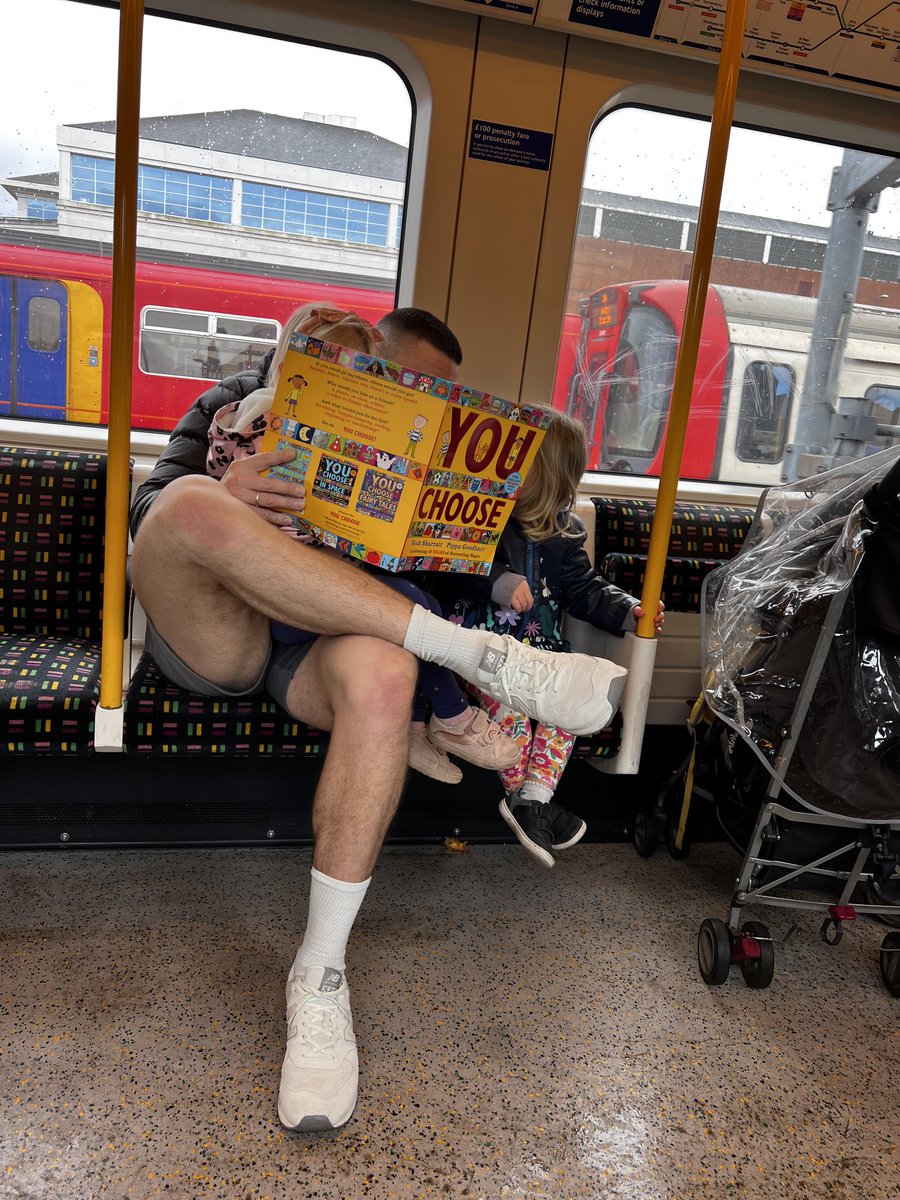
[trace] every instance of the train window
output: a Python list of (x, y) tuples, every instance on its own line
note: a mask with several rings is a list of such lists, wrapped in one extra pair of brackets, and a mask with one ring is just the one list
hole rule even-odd
[(783, 456), (795, 383), (795, 374), (789, 366), (753, 360), (746, 365), (741, 393), (736, 450), (738, 457), (747, 462), (778, 463)]
[[(672, 323), (660, 313), (637, 306), (631, 309), (623, 325), (620, 346), (606, 377), (607, 395), (604, 442), (608, 449), (608, 463), (613, 469), (633, 458), (647, 460), (659, 447), (669, 404), (674, 373), (677, 340)], [(600, 388), (602, 394), (603, 382), (601, 377)]]
[(139, 358), (141, 370), (144, 374), (196, 379), (222, 379), (242, 371), (257, 370), (266, 354), (276, 344), (280, 331), (279, 323), (207, 313), (173, 311), (156, 308), (144, 310), (141, 319)]
[[(900, 386), (900, 191), (883, 186), (876, 207), (860, 179), (878, 186), (897, 177), (898, 158), (875, 147), (860, 149), (736, 126), (732, 132), (692, 393), (682, 471), (684, 478), (770, 485), (782, 479), (784, 447), (799, 427), (811, 445), (829, 442), (828, 412), (842, 397), (863, 395), (874, 385)], [(604, 115), (592, 133), (583, 177), (554, 400), (587, 425), (590, 470), (617, 469), (658, 476), (661, 466), (674, 372), (675, 346), (681, 337), (710, 130), (706, 119), (625, 105)], [(859, 237), (858, 255), (843, 254), (843, 262), (858, 262), (821, 309), (835, 327), (820, 324), (812, 371), (807, 371), (828, 244), (846, 249), (847, 238)], [(808, 410), (823, 418), (814, 436), (797, 415)], [(845, 292), (855, 297), (850, 321), (840, 318)], [(742, 355), (751, 360), (737, 386), (732, 375)], [(652, 332), (657, 316), (669, 331), (665, 338)]]
[(27, 341), (30, 349), (39, 351), (52, 352), (57, 350), (61, 343), (61, 320), (62, 310), (59, 301), (50, 297), (42, 296), (34, 296), (29, 299), (27, 313)]
[[(318, 301), (377, 320), (395, 304), (412, 125), (411, 89), (390, 62), (337, 45), (307, 44), (277, 34), (287, 26), (276, 14), (263, 32), (193, 22), (177, 5), (179, 17), (148, 14), (143, 24), (135, 298), (137, 352), (132, 380), (132, 424), (144, 430), (170, 431), (195, 400), (204, 381), (258, 365), (294, 309)], [(28, 375), (30, 395), (19, 398), (21, 411), (102, 424), (108, 416), (111, 284), (116, 148), (116, 77), (119, 8), (103, 0), (32, 0), (3, 6), (3, 35), (10, 46), (30, 46), (40, 30), (40, 71), (26, 54), (8, 55), (0, 79), (0, 102), (17, 115), (0, 150), (0, 276), (9, 278), (13, 312), (0, 310), (0, 346), (11, 340), (10, 329), (22, 329), (21, 343), (0, 359), (0, 396), (11, 379), (24, 379), (25, 334), (50, 345), (50, 307), (38, 305), (30, 316), (25, 305), (37, 293), (60, 298), (58, 337), (69, 350)]]
[(872, 414), (880, 425), (896, 427), (898, 437), (889, 436), (877, 437), (870, 448), (873, 452), (897, 445), (900, 438), (900, 383), (894, 386), (876, 384), (867, 388), (863, 397), (873, 403)]

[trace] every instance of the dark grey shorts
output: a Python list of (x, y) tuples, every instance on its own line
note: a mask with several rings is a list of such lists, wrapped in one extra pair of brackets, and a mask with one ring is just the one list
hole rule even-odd
[(286, 708), (287, 690), (294, 673), (314, 644), (314, 640), (298, 644), (285, 644), (272, 642), (268, 659), (255, 683), (245, 689), (231, 690), (214, 683), (197, 673), (181, 660), (155, 629), (148, 617), (144, 645), (164, 677), (177, 686), (193, 692), (212, 697), (237, 698), (266, 692)]

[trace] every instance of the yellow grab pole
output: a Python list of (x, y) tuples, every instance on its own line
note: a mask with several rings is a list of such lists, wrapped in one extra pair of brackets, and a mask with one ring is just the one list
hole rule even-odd
[(703, 314), (710, 273), (732, 119), (740, 69), (741, 52), (748, 0), (728, 0), (712, 117), (708, 152), (682, 330), (676, 366), (667, 432), (641, 601), (645, 616), (637, 623), (637, 637), (650, 638), (654, 637), (653, 618), (659, 602), (670, 534), (699, 346)]
[[(133, 341), (140, 86), (143, 0), (121, 0), (119, 30), (113, 238), (108, 454), (100, 709), (121, 709), (122, 702), (123, 648), (125, 625), (125, 609)], [(119, 748), (112, 744), (100, 744), (102, 739), (95, 735), (97, 749)], [(98, 709), (97, 732), (99, 736), (103, 716)], [(121, 747), (121, 724), (118, 741)]]

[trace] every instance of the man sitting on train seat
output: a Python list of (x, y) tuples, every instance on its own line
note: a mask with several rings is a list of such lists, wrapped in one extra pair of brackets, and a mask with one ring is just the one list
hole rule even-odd
[[(306, 932), (287, 981), (288, 1038), (277, 1112), (289, 1129), (332, 1129), (348, 1121), (356, 1103), (358, 1066), (345, 972), (345, 946), (405, 781), (409, 724), (419, 658), (445, 665), (510, 707), (578, 734), (606, 725), (617, 704), (623, 681), (611, 680), (601, 661), (583, 655), (547, 654), (483, 630), (465, 630), (420, 607), (355, 566), (285, 536), (281, 528), (290, 518), (274, 510), (286, 502), (302, 507), (303, 487), (260, 473), (291, 458), (294, 451), (269, 452), (234, 461), (219, 481), (206, 476), (207, 433), (215, 411), (272, 382), (292, 324), (288, 322), (272, 364), (225, 379), (202, 395), (179, 422), (149, 479), (139, 488), (131, 512), (133, 585), (148, 618), (146, 646), (163, 674), (177, 685), (206, 695), (235, 697), (268, 689), (299, 720), (332, 733), (313, 804), (314, 851)], [(455, 380), (462, 357), (457, 338), (440, 320), (421, 310), (402, 308), (381, 321), (384, 357), (439, 377)], [(303, 647), (272, 645), (270, 618), (322, 635)]]

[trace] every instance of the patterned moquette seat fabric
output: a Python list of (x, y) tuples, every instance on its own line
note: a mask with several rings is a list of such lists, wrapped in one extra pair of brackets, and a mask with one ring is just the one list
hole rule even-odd
[(0, 448), (0, 753), (85, 755), (93, 750), (94, 714), (99, 695), (106, 456), (101, 454)]
[(151, 756), (185, 755), (222, 757), (264, 755), (317, 758), (325, 755), (329, 736), (294, 720), (274, 700), (264, 694), (239, 699), (213, 698), (183, 690), (163, 679), (149, 655), (141, 657), (131, 682), (125, 704), (124, 745), (127, 754)]
[[(662, 599), (670, 611), (700, 612), (700, 587), (704, 578), (722, 562), (737, 554), (752, 523), (754, 510), (738, 506), (679, 503), (675, 506), (662, 590)], [(595, 562), (600, 572), (625, 590), (639, 594), (642, 587), (654, 511), (654, 503), (597, 497), (593, 501), (596, 512)]]

